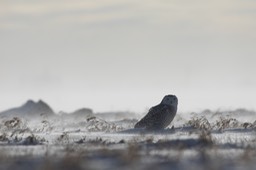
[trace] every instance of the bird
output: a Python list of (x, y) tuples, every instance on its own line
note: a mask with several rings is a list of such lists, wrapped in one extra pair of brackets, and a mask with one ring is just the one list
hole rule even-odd
[(161, 103), (155, 106), (150, 108), (148, 112), (140, 121), (135, 124), (134, 128), (136, 129), (140, 128), (150, 130), (159, 130), (164, 129), (171, 123), (175, 116), (177, 111), (178, 102), (178, 98), (174, 95), (167, 95), (162, 99)]

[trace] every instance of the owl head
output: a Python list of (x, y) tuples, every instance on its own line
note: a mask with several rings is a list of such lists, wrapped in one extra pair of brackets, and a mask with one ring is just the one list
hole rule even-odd
[(173, 106), (177, 107), (178, 103), (178, 98), (174, 95), (168, 95), (164, 96), (164, 97), (161, 102), (161, 104), (170, 105), (168, 106)]

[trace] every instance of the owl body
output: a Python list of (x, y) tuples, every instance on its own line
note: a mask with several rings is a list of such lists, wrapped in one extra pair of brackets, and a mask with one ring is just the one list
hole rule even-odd
[(135, 124), (135, 128), (141, 128), (151, 130), (157, 130), (166, 128), (172, 121), (176, 115), (177, 109), (178, 100), (176, 96), (172, 95), (168, 95), (166, 96), (165, 96), (160, 104), (151, 108), (145, 117), (142, 118), (139, 122)]

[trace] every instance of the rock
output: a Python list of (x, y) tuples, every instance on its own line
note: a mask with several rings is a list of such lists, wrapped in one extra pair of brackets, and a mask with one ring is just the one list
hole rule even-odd
[(54, 112), (50, 106), (43, 101), (41, 100), (37, 101), (39, 102), (35, 102), (32, 100), (28, 100), (26, 103), (19, 107), (10, 109), (2, 112), (1, 111), (0, 115), (6, 117), (15, 117), (13, 116), (24, 117), (31, 118), (35, 117), (39, 117), (43, 115), (51, 116), (54, 115)]

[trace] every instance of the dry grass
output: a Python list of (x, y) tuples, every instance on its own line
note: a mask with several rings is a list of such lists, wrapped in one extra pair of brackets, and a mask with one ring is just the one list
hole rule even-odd
[(191, 126), (196, 129), (205, 130), (210, 130), (212, 129), (211, 125), (207, 119), (203, 116), (199, 118), (198, 117), (194, 117), (190, 120), (188, 121), (187, 125)]
[[(8, 152), (0, 150), (0, 169), (16, 169), (23, 170), (38, 169), (42, 170), (71, 169), (77, 170), (88, 169), (150, 169), (232, 169), (238, 165), (244, 169), (250, 169), (250, 165), (255, 165), (256, 158), (255, 145), (255, 141), (247, 141), (238, 148), (228, 148), (223, 149), (223, 145), (218, 144), (214, 135), (224, 135), (225, 133), (216, 132), (216, 130), (222, 132), (226, 129), (235, 128), (248, 129), (256, 127), (256, 123), (240, 122), (233, 118), (227, 117), (221, 117), (214, 122), (210, 122), (205, 116), (200, 117), (195, 117), (188, 121), (186, 125), (190, 126), (188, 130), (180, 131), (178, 129), (170, 133), (160, 135), (156, 133), (139, 135), (137, 134), (132, 138), (123, 137), (117, 140), (112, 140), (103, 136), (88, 136), (86, 129), (90, 132), (115, 132), (123, 129), (121, 125), (117, 127), (117, 124), (105, 121), (96, 117), (91, 117), (86, 120), (81, 120), (86, 130), (77, 132), (77, 131), (56, 133), (54, 135), (58, 134), (58, 137), (54, 136), (55, 141), (49, 143), (45, 139), (35, 135), (38, 132), (47, 132), (47, 136), (52, 134), (57, 126), (45, 118), (39, 123), (39, 127), (31, 130), (26, 121), (16, 117), (5, 121), (0, 126), (0, 141), (4, 143), (4, 146), (25, 148), (28, 147), (18, 145), (35, 145), (35, 149), (39, 145), (56, 149), (56, 151), (51, 151), (51, 149), (47, 149), (39, 156), (29, 152), (22, 156), (12, 155), (8, 155)], [(231, 149), (242, 152), (229, 159), (221, 151), (233, 151)], [(82, 134), (79, 138), (73, 138), (73, 133)], [(179, 135), (187, 136), (183, 140)], [(188, 134), (192, 130), (192, 135)], [(231, 141), (226, 141), (226, 145)], [(75, 124), (80, 122), (71, 122)]]
[(205, 146), (209, 146), (208, 147), (213, 145), (214, 143), (211, 132), (207, 130), (201, 130), (199, 136), (199, 141), (202, 142)]
[(86, 127), (87, 125), (87, 130), (90, 132), (115, 132), (119, 131), (124, 130), (124, 128), (113, 123), (110, 123), (102, 119), (98, 118), (94, 116), (87, 118)]
[(237, 128), (241, 127), (241, 123), (237, 122), (239, 121), (234, 118), (226, 118), (221, 116), (216, 122), (214, 125), (214, 128), (220, 131), (224, 131), (222, 130), (232, 128)]
[(57, 138), (56, 143), (58, 144), (67, 145), (65, 144), (70, 144), (70, 138), (68, 133), (66, 132), (64, 132)]
[(242, 128), (249, 129), (255, 129), (256, 127), (256, 121), (252, 122), (254, 123), (244, 122), (239, 122), (237, 119), (228, 117), (227, 115), (226, 117), (220, 116), (215, 122), (211, 123), (208, 120), (205, 116), (203, 116), (199, 117), (195, 116), (184, 125), (186, 125), (190, 126), (196, 129), (203, 130), (211, 131), (212, 130), (219, 130), (217, 131), (222, 132), (226, 129)]

